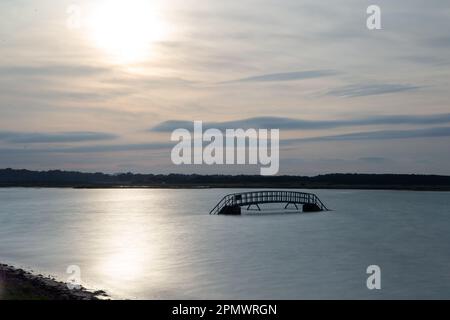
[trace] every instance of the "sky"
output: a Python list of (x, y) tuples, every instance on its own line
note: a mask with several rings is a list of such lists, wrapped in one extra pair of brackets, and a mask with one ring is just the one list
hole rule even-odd
[[(177, 128), (190, 126), (194, 120), (202, 120), (207, 128), (280, 128), (280, 174), (310, 175), (337, 172), (450, 174), (450, 2), (446, 0), (339, 0), (243, 0), (237, 1), (207, 0), (107, 0), (73, 1), (57, 0), (1, 0), (0, 5), (0, 168), (53, 169), (108, 172), (250, 174), (260, 172), (255, 166), (174, 166), (170, 159), (171, 148), (170, 133)], [(382, 30), (370, 30), (366, 27), (367, 7), (374, 4), (381, 8)]]

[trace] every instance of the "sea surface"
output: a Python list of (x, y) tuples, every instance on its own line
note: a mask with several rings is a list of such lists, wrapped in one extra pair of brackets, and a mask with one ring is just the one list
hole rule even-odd
[[(297, 213), (283, 210), (282, 204), (266, 206), (262, 213), (246, 212), (241, 216), (209, 216), (209, 211), (226, 194), (246, 190), (237, 189), (164, 190), (160, 189), (103, 189), (99, 190), (0, 188), (0, 262), (12, 264), (66, 281), (70, 275), (66, 271), (79, 267), (82, 283), (91, 289), (105, 289), (113, 298), (124, 299), (383, 299), (450, 298), (450, 193), (442, 192), (331, 190), (313, 190), (332, 211), (317, 213)], [(367, 289), (367, 268), (372, 265), (380, 266), (381, 273), (381, 290)]]

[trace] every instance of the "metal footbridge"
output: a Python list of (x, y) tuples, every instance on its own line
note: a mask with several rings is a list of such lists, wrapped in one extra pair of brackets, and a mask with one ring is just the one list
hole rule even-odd
[(260, 210), (259, 204), (276, 203), (281, 203), (285, 204), (285, 210), (291, 205), (298, 209), (298, 205), (303, 205), (303, 212), (309, 212), (328, 211), (328, 209), (316, 195), (311, 193), (288, 191), (274, 191), (260, 191), (230, 194), (224, 197), (209, 213), (213, 215), (222, 214), (237, 215), (241, 214), (241, 207), (247, 206), (247, 210), (250, 210), (252, 206), (256, 207), (256, 210)]

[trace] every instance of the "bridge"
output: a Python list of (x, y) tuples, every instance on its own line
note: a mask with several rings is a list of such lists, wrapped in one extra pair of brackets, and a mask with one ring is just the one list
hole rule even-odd
[(302, 205), (303, 212), (311, 212), (328, 211), (328, 209), (315, 194), (301, 192), (287, 191), (272, 191), (260, 191), (230, 194), (224, 197), (210, 212), (210, 214), (217, 215), (223, 214), (228, 215), (241, 215), (241, 207), (246, 206), (248, 211), (253, 207), (260, 211), (259, 204), (274, 203), (281, 203), (286, 204), (284, 208), (288, 209), (289, 206), (294, 206), (298, 211), (298, 205)]

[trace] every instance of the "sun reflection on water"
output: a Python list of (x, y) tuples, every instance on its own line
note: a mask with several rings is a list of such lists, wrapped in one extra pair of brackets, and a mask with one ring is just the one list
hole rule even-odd
[(145, 202), (139, 200), (139, 192), (136, 190), (111, 190), (107, 193), (103, 193), (102, 204), (106, 209), (100, 211), (106, 213), (98, 216), (98, 224), (102, 230), (100, 232), (107, 235), (106, 239), (102, 243), (102, 253), (98, 260), (97, 269), (114, 282), (119, 281), (138, 281), (145, 269), (147, 264), (151, 263), (157, 249), (149, 238), (148, 230), (152, 228), (146, 215)]

